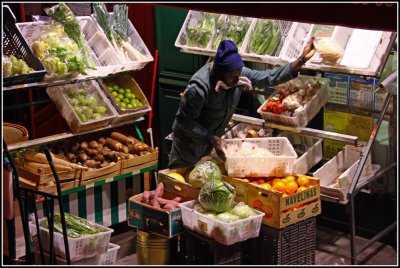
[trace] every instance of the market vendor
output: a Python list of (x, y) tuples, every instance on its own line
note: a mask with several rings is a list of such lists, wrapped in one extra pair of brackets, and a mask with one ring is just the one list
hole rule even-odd
[(203, 157), (210, 154), (214, 147), (220, 158), (225, 161), (224, 150), (226, 146), (225, 142), (220, 138), (224, 133), (225, 129), (237, 106), (243, 91), (252, 89), (256, 86), (260, 88), (277, 85), (288, 81), (296, 77), (302, 65), (314, 55), (313, 36), (306, 45), (300, 57), (293, 62), (274, 69), (262, 71), (254, 70), (244, 67), (242, 59), (234, 42), (230, 40), (223, 40), (219, 45), (213, 62), (206, 64), (192, 76), (184, 93), (172, 127), (173, 133), (173, 140), (169, 160), (168, 168), (177, 168), (195, 164)]

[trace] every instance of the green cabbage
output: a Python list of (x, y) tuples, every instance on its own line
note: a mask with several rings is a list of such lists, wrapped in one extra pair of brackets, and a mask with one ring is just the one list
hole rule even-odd
[(198, 199), (200, 203), (206, 210), (218, 213), (226, 212), (231, 209), (233, 200), (235, 198), (236, 192), (235, 188), (226, 182), (221, 180), (217, 180), (213, 179), (205, 182), (201, 189), (199, 193)]
[(235, 215), (239, 216), (239, 218), (243, 219), (248, 218), (248, 217), (257, 215), (257, 213), (247, 205), (242, 202), (239, 203), (229, 212)]
[(222, 176), (221, 172), (219, 168), (214, 162), (210, 161), (206, 161), (196, 165), (194, 169), (190, 172), (189, 179), (189, 183), (193, 186), (197, 188), (201, 188), (203, 184), (207, 181), (212, 180), (221, 180)]
[(232, 214), (228, 212), (226, 212), (218, 214), (216, 218), (219, 220), (230, 223), (230, 222), (234, 222), (240, 219), (239, 216)]

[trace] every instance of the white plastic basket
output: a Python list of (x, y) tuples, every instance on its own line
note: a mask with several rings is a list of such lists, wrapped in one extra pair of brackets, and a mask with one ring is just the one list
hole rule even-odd
[[(110, 48), (113, 52), (115, 56), (114, 60), (118, 62), (118, 66), (115, 66), (116, 69), (113, 70), (113, 73), (124, 71), (139, 70), (146, 66), (146, 64), (154, 60), (154, 59), (147, 47), (134, 26), (128, 18), (128, 27), (127, 31), (128, 39), (129, 43), (141, 53), (147, 59), (143, 61), (134, 60), (134, 61), (130, 60), (123, 63), (117, 56), (115, 49), (111, 44), (107, 38), (102, 28), (97, 22), (96, 15), (92, 13), (91, 17), (94, 22), (95, 28), (96, 26), (96, 31), (100, 32), (106, 39), (108, 43), (110, 43)], [(114, 12), (110, 12), (109, 15), (112, 16)]]
[(293, 22), (285, 40), (279, 57), (284, 61), (288, 63), (293, 61), (299, 58), (306, 44), (309, 39), (311, 34), (312, 24)]
[[(71, 265), (112, 265), (116, 263), (117, 255), (120, 246), (115, 244), (109, 243), (107, 251), (105, 253), (96, 255), (93, 257), (82, 259), (75, 261), (71, 261)], [(33, 242), (35, 249), (35, 264), (37, 265), (50, 264), (50, 253), (43, 251), (44, 263), (42, 263), (39, 247), (38, 241), (37, 237), (34, 237)], [(56, 265), (67, 265), (67, 260), (56, 256)]]
[(293, 22), (278, 20), (271, 20), (279, 26), (281, 33), (280, 41), (277, 47), (272, 55), (259, 55), (255, 53), (249, 51), (249, 46), (251, 34), (254, 30), (258, 20), (261, 19), (255, 19), (250, 26), (247, 34), (245, 42), (240, 52), (243, 57), (247, 60), (252, 60), (260, 62), (263, 62), (274, 65), (281, 65), (289, 62), (284, 60), (280, 56), (281, 52), (284, 48), (288, 38)]
[(309, 148), (305, 153), (295, 160), (294, 164), (293, 173), (300, 174), (305, 174), (315, 165), (323, 158), (322, 149), (322, 143), (323, 139), (321, 138), (303, 135), (293, 133), (288, 131), (284, 131), (277, 136), (282, 137), (287, 137), (292, 145), (297, 144), (301, 144), (305, 145)]
[[(118, 114), (105, 95), (100, 88), (98, 84), (95, 80), (90, 80), (90, 81), (73, 84), (58, 86), (50, 87), (45, 90), (49, 96), (53, 101), (63, 117), (67, 122), (69, 126), (73, 132), (80, 132), (101, 127), (109, 124)], [(73, 107), (68, 100), (68, 96), (65, 95), (64, 91), (69, 88), (77, 90), (83, 87), (87, 89), (87, 94), (95, 96), (99, 103), (107, 107), (107, 112), (103, 118), (96, 120), (91, 120), (84, 123), (80, 120), (75, 111)]]
[(253, 216), (230, 223), (224, 222), (198, 212), (193, 208), (197, 200), (194, 200), (180, 203), (180, 205), (182, 216), (182, 220), (184, 227), (196, 232), (207, 237), (211, 238), (224, 245), (231, 245), (238, 242), (244, 241), (250, 238), (258, 237), (263, 217), (264, 217), (265, 213), (254, 209), (252, 209), (257, 215)]
[[(114, 230), (98, 224), (93, 224), (104, 231), (97, 234), (88, 235), (78, 238), (74, 238), (68, 237), (68, 241), (70, 256), (71, 261), (77, 261), (82, 259), (86, 259), (98, 255), (106, 253), (109, 245), (111, 234)], [(64, 243), (63, 234), (54, 231), (53, 242), (54, 248), (56, 256), (66, 259), (66, 255)], [(50, 234), (48, 229), (41, 226), (39, 226), (42, 244), (44, 252), (50, 252)], [(29, 223), (32, 227), (36, 228), (35, 222), (31, 221)], [(42, 221), (47, 218), (43, 218), (39, 220), (39, 225)]]
[(258, 147), (266, 149), (271, 152), (274, 156), (253, 156), (233, 157), (227, 154), (226, 157), (225, 167), (229, 177), (265, 177), (272, 176), (283, 177), (292, 174), (294, 163), (297, 157), (297, 155), (294, 149), (286, 137), (268, 137), (266, 138), (233, 139), (225, 139), (227, 145), (228, 151), (234, 146), (240, 147), (243, 142), (248, 142), (257, 145)]
[[(285, 125), (295, 126), (300, 127), (305, 127), (311, 119), (315, 118), (314, 117), (326, 103), (328, 99), (328, 79), (318, 77), (321, 86), (317, 93), (312, 97), (310, 101), (306, 103), (301, 111), (295, 116), (289, 116), (281, 114), (275, 114), (271, 112), (266, 112), (262, 111), (262, 107), (268, 102), (268, 99), (259, 107), (257, 111), (262, 117), (266, 122), (271, 121), (281, 123)], [(300, 76), (296, 79), (308, 79), (307, 76)], [(274, 94), (278, 91), (276, 91), (272, 94)]]
[(214, 55), (216, 51), (211, 49), (214, 38), (216, 33), (215, 28), (206, 47), (202, 48), (203, 47), (195, 47), (186, 45), (188, 36), (187, 33), (187, 26), (196, 26), (207, 12), (196, 11), (190, 10), (188, 13), (175, 42), (175, 46), (188, 51), (199, 51), (203, 53), (209, 53), (210, 55)]

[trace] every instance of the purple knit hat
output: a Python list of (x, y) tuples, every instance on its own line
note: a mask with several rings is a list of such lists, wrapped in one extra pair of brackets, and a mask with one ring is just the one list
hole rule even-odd
[(230, 40), (225, 40), (221, 41), (218, 47), (216, 55), (214, 61), (214, 67), (217, 71), (224, 72), (237, 71), (242, 69), (244, 65), (242, 59), (234, 42)]

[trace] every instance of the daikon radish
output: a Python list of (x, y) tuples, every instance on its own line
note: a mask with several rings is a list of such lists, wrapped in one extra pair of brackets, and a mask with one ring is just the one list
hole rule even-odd
[[(40, 163), (47, 164), (48, 164), (48, 162), (45, 154), (43, 153), (31, 151), (30, 152), (29, 150), (24, 152), (24, 158), (27, 160)], [(56, 164), (73, 168), (78, 169), (82, 169), (86, 170), (89, 168), (80, 165), (74, 164), (58, 158), (53, 154), (51, 152), (53, 163)]]
[[(29, 161), (25, 161), (24, 166), (27, 170), (37, 173), (40, 173), (40, 169), (43, 170), (44, 173), (50, 173), (52, 172), (49, 164), (46, 164)], [(74, 170), (70, 167), (66, 167), (68, 166), (54, 164), (54, 166), (57, 172), (60, 172)]]

